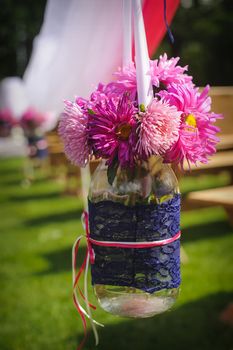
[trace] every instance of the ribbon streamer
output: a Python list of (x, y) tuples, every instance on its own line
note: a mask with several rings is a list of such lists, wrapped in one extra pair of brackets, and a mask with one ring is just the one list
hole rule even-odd
[(172, 44), (174, 44), (174, 37), (168, 24), (167, 17), (167, 4), (166, 0), (164, 0), (164, 19), (165, 23), (169, 38)]
[[(91, 325), (95, 338), (95, 342), (97, 346), (99, 342), (99, 338), (96, 326), (97, 325), (104, 327), (104, 325), (95, 321), (92, 317), (91, 308), (95, 310), (97, 308), (88, 302), (88, 287), (87, 289), (88, 282), (88, 273), (89, 261), (93, 262), (94, 257), (92, 248), (91, 248), (90, 244), (87, 245), (87, 249), (85, 257), (83, 262), (78, 272), (76, 274), (76, 264), (78, 253), (79, 248), (81, 240), (89, 235), (88, 215), (85, 210), (82, 216), (82, 222), (84, 227), (86, 231), (86, 236), (80, 235), (76, 240), (73, 246), (72, 251), (72, 269), (73, 291), (73, 300), (75, 307), (80, 315), (82, 321), (84, 332), (84, 337), (81, 343), (76, 350), (81, 350), (85, 343), (87, 339), (87, 327), (86, 316), (90, 321)], [(79, 286), (79, 281), (83, 272), (84, 272), (84, 294)], [(86, 311), (80, 304), (79, 300), (78, 291), (84, 301), (86, 305)]]

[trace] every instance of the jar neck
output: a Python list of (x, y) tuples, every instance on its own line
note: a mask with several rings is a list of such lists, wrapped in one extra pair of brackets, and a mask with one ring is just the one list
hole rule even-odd
[(131, 180), (145, 178), (147, 175), (154, 176), (159, 172), (161, 171), (163, 167), (171, 166), (169, 164), (165, 164), (163, 163), (163, 159), (159, 156), (152, 156), (146, 160), (140, 160), (136, 161), (134, 166), (130, 168), (130, 167), (125, 168), (119, 166), (117, 173), (117, 176), (120, 176), (126, 179)]

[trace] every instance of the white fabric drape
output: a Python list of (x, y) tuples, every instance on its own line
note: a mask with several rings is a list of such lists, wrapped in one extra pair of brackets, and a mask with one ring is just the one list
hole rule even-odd
[(15, 118), (20, 118), (22, 114), (29, 106), (28, 98), (25, 90), (25, 86), (24, 83), (21, 78), (15, 77), (10, 77), (3, 79), (0, 84), (0, 109), (10, 109), (12, 112)]
[(23, 77), (30, 103), (41, 111), (54, 111), (59, 114), (63, 108), (63, 99), (73, 99), (76, 94), (87, 98), (93, 89), (100, 81), (107, 82), (112, 79), (112, 72), (116, 70), (121, 63), (122, 51), (122, 0), (49, 0), (47, 4), (44, 21), (40, 32), (34, 42), (33, 52), (28, 66)]
[[(60, 113), (63, 109), (63, 99), (69, 99), (73, 100), (76, 94), (83, 97), (88, 97), (91, 92), (100, 81), (105, 82), (112, 80), (112, 74), (121, 63), (122, 53), (122, 0), (49, 0), (47, 4), (44, 21), (40, 32), (34, 42), (33, 52), (28, 66), (23, 77), (28, 97), (31, 105), (43, 112), (55, 112), (58, 119)], [(89, 168), (81, 169), (82, 187), (84, 207), (87, 207), (87, 191), (90, 180)]]

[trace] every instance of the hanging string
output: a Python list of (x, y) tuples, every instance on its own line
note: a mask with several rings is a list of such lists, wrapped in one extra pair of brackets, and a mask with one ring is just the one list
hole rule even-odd
[(173, 45), (174, 43), (174, 37), (168, 24), (167, 19), (167, 13), (166, 15), (167, 9), (167, 2), (168, 1), (164, 0), (164, 19), (168, 35), (170, 40)]

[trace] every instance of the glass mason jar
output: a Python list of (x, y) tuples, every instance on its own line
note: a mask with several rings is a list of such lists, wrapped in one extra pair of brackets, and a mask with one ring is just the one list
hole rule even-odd
[[(170, 219), (169, 228), (173, 227), (173, 218), (169, 212), (173, 212), (170, 208), (173, 202), (180, 198), (177, 178), (169, 164), (163, 164), (161, 157), (151, 157), (148, 161), (136, 166), (133, 171), (118, 168), (115, 178), (111, 186), (108, 181), (107, 168), (103, 159), (93, 174), (89, 194), (89, 212), (90, 234), (94, 231), (98, 231), (94, 239), (99, 239), (98, 233), (103, 231), (106, 240), (121, 241), (134, 240), (131, 236), (131, 229), (140, 234), (134, 239), (138, 242), (157, 240), (166, 237), (159, 234), (167, 229), (166, 224)], [(170, 309), (177, 299), (179, 292), (179, 239), (173, 250), (173, 246), (159, 248), (133, 249), (111, 247), (105, 248), (93, 246), (95, 254), (95, 262), (92, 266), (92, 281), (99, 304), (106, 311), (119, 316), (143, 318), (152, 316)], [(156, 223), (155, 209), (163, 214), (160, 222)], [(176, 227), (173, 231), (179, 226), (179, 204), (176, 208)], [(171, 277), (166, 270), (168, 265), (170, 270), (175, 277)], [(152, 231), (149, 225), (152, 217)], [(171, 255), (175, 252), (176, 258)], [(147, 218), (144, 222), (142, 217)], [(175, 283), (170, 280), (176, 279)], [(156, 270), (153, 272), (153, 265)]]

